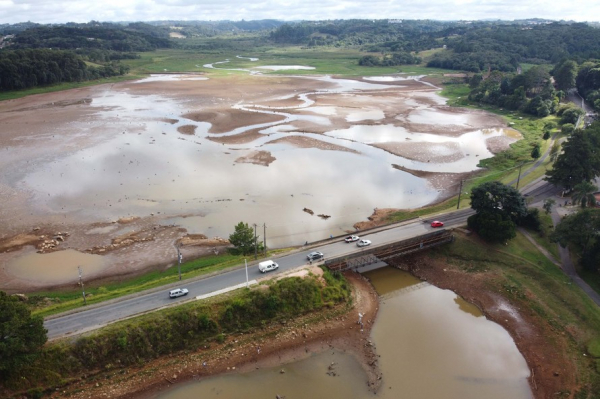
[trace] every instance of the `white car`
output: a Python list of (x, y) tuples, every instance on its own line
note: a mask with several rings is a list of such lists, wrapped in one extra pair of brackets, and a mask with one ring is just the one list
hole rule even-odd
[(278, 268), (278, 264), (271, 260), (267, 260), (269, 261), (260, 262), (258, 266), (260, 272), (265, 273), (269, 271), (275, 270)]
[(352, 235), (347, 237), (343, 240), (347, 243), (354, 242), (354, 241), (358, 241), (360, 238), (358, 236)]
[(370, 242), (372, 241), (364, 239), (359, 241), (358, 240), (357, 245), (359, 247), (363, 247), (368, 246), (372, 243)]
[(172, 298), (176, 298), (182, 296), (184, 296), (188, 294), (188, 289), (184, 288), (179, 288), (177, 289), (176, 289), (169, 291), (169, 297)]

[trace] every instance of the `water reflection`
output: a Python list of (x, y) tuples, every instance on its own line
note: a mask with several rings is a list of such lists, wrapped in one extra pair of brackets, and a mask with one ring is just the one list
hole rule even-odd
[[(440, 289), (419, 280), (407, 273), (391, 268), (384, 268), (367, 273), (381, 296), (381, 306), (371, 337), (376, 345), (383, 378), (377, 397), (393, 399), (401, 398), (420, 399), (442, 398), (447, 399), (531, 399), (532, 395), (526, 379), (529, 375), (528, 367), (508, 333), (498, 325), (485, 319), (475, 307), (465, 302), (450, 291)], [(211, 398), (221, 397), (254, 399), (273, 397), (277, 394), (292, 398), (368, 398), (374, 396), (366, 388), (366, 376), (353, 358), (336, 352), (332, 348), (333, 355), (328, 352), (291, 364), (244, 374), (228, 375), (184, 385), (159, 396), (160, 399)], [(333, 361), (339, 374), (333, 378), (325, 373)], [(286, 370), (285, 374), (278, 373), (281, 368)]]
[[(366, 388), (366, 376), (359, 363), (352, 356), (334, 351), (313, 356), (304, 360), (282, 366), (255, 371), (250, 373), (226, 375), (183, 385), (156, 397), (162, 399), (233, 398), (256, 399), (275, 398), (277, 394), (285, 398), (306, 399), (322, 398), (335, 399), (344, 399), (370, 396)], [(281, 369), (285, 369), (285, 373), (280, 373)]]
[[(381, 269), (367, 274), (377, 289), (385, 292), (376, 323), (372, 332), (372, 337), (377, 346), (384, 378), (380, 397), (387, 398), (404, 397), (418, 399), (443, 398), (530, 399), (532, 395), (526, 379), (529, 375), (528, 367), (509, 334), (500, 326), (482, 317), (472, 317), (476, 310), (471, 306), (462, 306), (453, 292), (440, 289), (428, 284), (416, 284), (417, 289), (406, 288), (406, 273), (393, 269)], [(400, 290), (388, 291), (395, 282)]]
[[(269, 226), (270, 247), (293, 245), (346, 233), (355, 222), (369, 217), (374, 208), (416, 208), (434, 201), (440, 193), (428, 181), (393, 168), (393, 163), (411, 169), (438, 172), (465, 172), (475, 170), (480, 159), (491, 156), (485, 145), (485, 138), (503, 135), (503, 130), (477, 130), (458, 137), (443, 137), (432, 134), (410, 132), (401, 127), (356, 125), (349, 129), (333, 130), (324, 135), (298, 131), (291, 123), (296, 121), (323, 126), (331, 124), (330, 117), (338, 113), (336, 106), (315, 106), (308, 93), (290, 94), (299, 100), (298, 106), (274, 107), (239, 103), (231, 106), (241, 110), (282, 115), (285, 120), (242, 127), (220, 134), (208, 134), (211, 124), (185, 118), (196, 104), (179, 102), (157, 95), (135, 95), (135, 89), (122, 90), (116, 85), (92, 99), (91, 107), (97, 111), (95, 121), (77, 124), (83, 136), (98, 137), (95, 145), (46, 162), (23, 178), (18, 184), (33, 193), (37, 208), (60, 214), (76, 215), (82, 222), (111, 221), (126, 216), (168, 215), (194, 215), (194, 230), (208, 235), (227, 236), (240, 220)], [(398, 156), (373, 145), (402, 141), (437, 143), (428, 149), (433, 156), (455, 155), (459, 159), (443, 163), (423, 162)], [(296, 78), (318, 80), (326, 87), (311, 94), (350, 93), (394, 89), (398, 86), (325, 76)], [(307, 138), (355, 151), (329, 151), (313, 148), (299, 148), (272, 141), (291, 136)], [(419, 104), (415, 116), (430, 118), (435, 112), (427, 109), (431, 103), (444, 103), (443, 99), (434, 93), (418, 92), (412, 97), (399, 100)], [(260, 148), (276, 158), (268, 167), (234, 161)], [(254, 128), (261, 134), (249, 143), (223, 145), (208, 138), (234, 136)], [(359, 110), (346, 116), (348, 121), (378, 120), (385, 115), (380, 109)], [(164, 75), (140, 81), (167, 85), (181, 75)], [(303, 212), (304, 207), (331, 217), (327, 221)], [(184, 126), (193, 127), (194, 133), (186, 136), (177, 130)], [(288, 113), (287, 108), (302, 109), (306, 114)], [(458, 122), (471, 121), (467, 116), (455, 116)], [(189, 84), (203, 86), (206, 82), (190, 80)]]

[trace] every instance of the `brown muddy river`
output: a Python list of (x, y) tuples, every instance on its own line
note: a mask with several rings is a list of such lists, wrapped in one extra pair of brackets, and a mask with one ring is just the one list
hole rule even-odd
[[(380, 366), (383, 376), (383, 382), (377, 396), (382, 398), (439, 399), (531, 399), (532, 395), (527, 380), (529, 369), (508, 333), (500, 326), (486, 319), (475, 306), (467, 303), (450, 291), (441, 289), (420, 281), (409, 274), (392, 268), (384, 268), (367, 273), (381, 296), (381, 306), (371, 337), (380, 356)], [(279, 394), (289, 399), (302, 398), (368, 398), (374, 395), (367, 390), (366, 375), (354, 357), (333, 350), (282, 366), (241, 374), (232, 374), (185, 384), (157, 396), (162, 399), (213, 398), (272, 398)], [(330, 375), (333, 368), (336, 376)], [(280, 374), (282, 368), (287, 372)]]

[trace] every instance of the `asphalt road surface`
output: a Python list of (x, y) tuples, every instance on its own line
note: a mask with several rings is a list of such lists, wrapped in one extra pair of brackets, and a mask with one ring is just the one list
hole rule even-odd
[[(192, 300), (197, 296), (207, 294), (239, 284), (246, 282), (246, 275), (245, 268), (233, 270), (211, 277), (193, 281), (183, 281), (181, 285), (189, 290), (189, 295), (173, 299), (169, 298), (168, 293), (169, 288), (159, 291), (153, 291), (92, 306), (79, 312), (45, 319), (44, 325), (48, 330), (48, 338), (52, 339), (95, 329), (115, 321), (185, 301)], [(312, 251), (319, 251), (324, 253), (325, 259), (359, 252), (365, 249), (398, 241), (425, 234), (433, 230), (429, 223), (434, 219), (423, 220), (418, 219), (412, 222), (405, 223), (397, 227), (386, 229), (361, 236), (372, 241), (371, 247), (361, 248), (357, 247), (355, 243), (346, 243), (341, 239), (291, 254), (274, 259), (279, 265), (279, 269), (269, 273), (269, 277), (276, 274), (308, 264), (307, 254)], [(443, 221), (446, 227), (452, 227), (464, 224), (468, 216), (474, 213), (471, 209), (466, 209), (440, 216), (438, 220)], [(260, 273), (257, 266), (253, 265), (248, 268), (249, 280), (268, 277)]]
[[(45, 320), (44, 324), (48, 331), (48, 338), (52, 339), (95, 329), (110, 323), (140, 314), (194, 299), (197, 296), (207, 294), (246, 282), (245, 268), (225, 272), (212, 277), (182, 282), (181, 287), (189, 290), (188, 296), (170, 299), (167, 292), (173, 287), (141, 293), (91, 306), (76, 313), (54, 316)], [(430, 225), (433, 220), (442, 221), (449, 228), (465, 225), (468, 217), (475, 213), (471, 208), (467, 208), (437, 216), (402, 223), (395, 227), (384, 227), (360, 237), (373, 241), (370, 247), (360, 248), (354, 243), (345, 243), (342, 238), (330, 240), (319, 246), (314, 246), (274, 259), (279, 265), (279, 269), (268, 274), (270, 276), (308, 264), (307, 253), (314, 251), (323, 252), (326, 259), (360, 252), (365, 249), (387, 244), (425, 234), (434, 230)], [(540, 178), (522, 189), (523, 195), (529, 199), (531, 204), (559, 194), (559, 189)], [(248, 267), (248, 280), (258, 279), (268, 277), (259, 272), (257, 264)]]

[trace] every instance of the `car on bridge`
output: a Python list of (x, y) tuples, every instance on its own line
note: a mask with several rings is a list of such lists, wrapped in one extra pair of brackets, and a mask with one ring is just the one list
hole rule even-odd
[(352, 235), (347, 237), (343, 240), (347, 243), (358, 241), (360, 238), (358, 236)]
[(431, 227), (435, 227), (433, 228), (439, 227), (443, 227), (444, 225), (444, 223), (440, 221), (434, 221), (431, 223)]
[(189, 291), (185, 288), (179, 288), (169, 291), (169, 297), (172, 298), (176, 298), (178, 297), (187, 295)]
[(359, 241), (358, 240), (357, 245), (359, 247), (363, 247), (368, 246), (372, 243), (370, 242), (372, 241), (364, 239)]
[(309, 253), (307, 256), (308, 260), (312, 262), (312, 261), (316, 261), (320, 260), (324, 258), (324, 254), (323, 253), (318, 251), (316, 251)]

